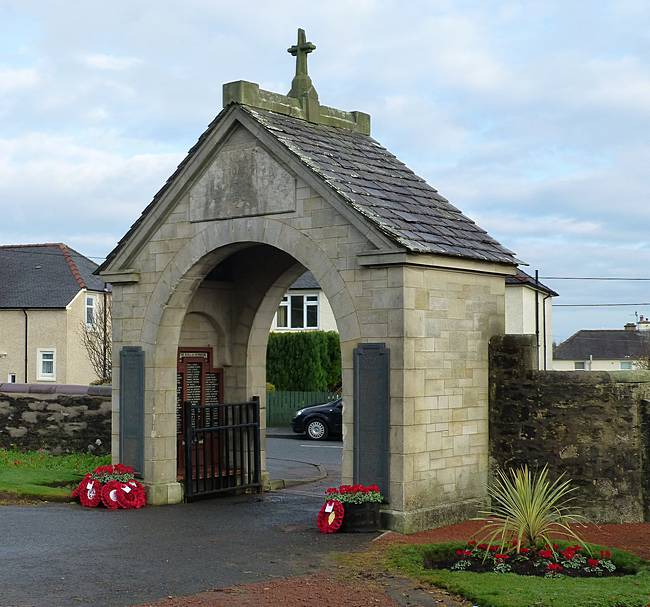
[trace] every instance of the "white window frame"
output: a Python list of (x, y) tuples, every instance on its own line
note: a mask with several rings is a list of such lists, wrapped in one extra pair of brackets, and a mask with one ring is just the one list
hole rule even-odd
[[(306, 325), (307, 321), (307, 313), (309, 307), (316, 307), (316, 323), (314, 326), (305, 326), (304, 329), (318, 329), (320, 326), (320, 298), (318, 294), (312, 294), (305, 294), (303, 302), (303, 317)], [(309, 300), (310, 297), (316, 299)]]
[(9, 372), (11, 373), (8, 373), (8, 383), (16, 383), (17, 375), (17, 374), (13, 372)]
[[(278, 313), (276, 313), (276, 324), (277, 328), (286, 329), (290, 329), (290, 315), (289, 296), (285, 295), (280, 303)], [(280, 317), (279, 312), (282, 308), (286, 309), (286, 316), (287, 322), (284, 326), (280, 324)]]
[[(37, 362), (36, 376), (38, 381), (56, 381), (56, 348), (51, 347), (49, 348), (38, 348), (36, 360)], [(43, 354), (49, 354), (52, 353), (52, 373), (43, 373)]]
[(621, 361), (620, 364), (620, 370), (633, 370), (633, 362), (631, 361)]
[[(97, 297), (90, 295), (86, 294), (84, 301), (84, 321), (87, 327), (94, 326), (96, 321), (97, 305)], [(88, 310), (92, 309), (93, 321), (88, 323)], [(92, 305), (89, 305), (89, 302), (92, 302)]]
[[(586, 361), (575, 361), (574, 364), (574, 370), (579, 371), (586, 371), (587, 369), (587, 365)], [(579, 368), (578, 366), (579, 364), (583, 365), (582, 368)]]
[[(276, 313), (276, 328), (289, 331), (293, 331), (316, 330), (320, 328), (320, 297), (318, 292), (296, 292), (294, 293), (287, 293), (283, 298), (279, 306), (286, 309), (287, 325), (281, 325), (279, 319), (279, 314)], [(291, 309), (292, 311), (292, 297), (303, 297), (302, 307), (303, 321), (302, 326), (298, 327), (292, 326)], [(306, 326), (308, 309), (310, 307), (316, 307), (316, 324), (312, 326)], [(316, 298), (310, 300), (307, 298)]]

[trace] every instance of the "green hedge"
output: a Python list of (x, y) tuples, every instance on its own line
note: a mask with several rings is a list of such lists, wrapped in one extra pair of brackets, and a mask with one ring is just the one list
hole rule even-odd
[(267, 350), (267, 381), (275, 386), (276, 390), (305, 391), (327, 391), (339, 389), (341, 382), (341, 368), (339, 333), (332, 331), (305, 331), (288, 333), (270, 333)]

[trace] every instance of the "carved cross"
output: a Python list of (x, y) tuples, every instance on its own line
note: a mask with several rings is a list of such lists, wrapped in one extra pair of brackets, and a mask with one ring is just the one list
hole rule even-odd
[(317, 95), (310, 78), (308, 74), (307, 63), (307, 55), (315, 50), (316, 46), (313, 43), (306, 41), (306, 35), (304, 29), (298, 29), (298, 35), (297, 44), (292, 46), (287, 49), (290, 54), (296, 57), (296, 70), (289, 96), (299, 98), (305, 94), (314, 95), (317, 99)]

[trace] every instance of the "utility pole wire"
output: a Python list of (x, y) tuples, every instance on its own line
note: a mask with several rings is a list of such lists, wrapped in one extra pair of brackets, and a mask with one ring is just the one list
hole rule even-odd
[(650, 281), (650, 278), (642, 277), (576, 277), (562, 276), (564, 277), (556, 276), (541, 276), (540, 279), (549, 280), (583, 280), (587, 281), (591, 280), (598, 281)]

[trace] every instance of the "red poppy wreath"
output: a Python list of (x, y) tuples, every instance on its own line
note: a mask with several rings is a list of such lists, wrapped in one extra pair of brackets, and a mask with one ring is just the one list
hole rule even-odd
[(138, 503), (138, 496), (135, 489), (127, 483), (125, 484), (121, 483), (119, 488), (116, 493), (117, 502), (119, 507), (125, 509), (129, 509), (136, 508)]
[(105, 507), (109, 509), (116, 509), (119, 507), (118, 498), (118, 494), (121, 489), (122, 483), (115, 480), (110, 480), (101, 488), (101, 500)]
[(94, 479), (84, 479), (78, 488), (79, 492), (78, 496), (82, 505), (89, 508), (93, 508), (98, 506), (101, 500), (101, 495), (102, 487), (100, 482)]
[(80, 499), (81, 492), (85, 489), (88, 482), (92, 478), (90, 473), (87, 473), (82, 480), (72, 492), (72, 497), (76, 499)]
[(318, 515), (317, 522), (318, 527), (321, 533), (334, 533), (338, 531), (342, 525), (344, 514), (344, 507), (342, 503), (337, 500), (328, 500), (323, 505)]
[(134, 508), (143, 508), (146, 504), (146, 492), (144, 486), (139, 482), (135, 480), (131, 480), (126, 483), (133, 489), (135, 496), (134, 502), (135, 502)]

